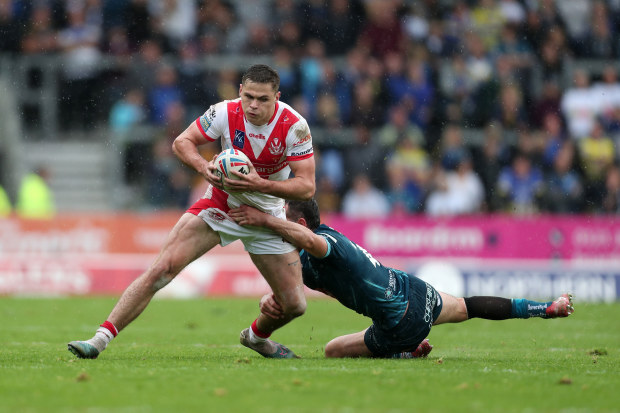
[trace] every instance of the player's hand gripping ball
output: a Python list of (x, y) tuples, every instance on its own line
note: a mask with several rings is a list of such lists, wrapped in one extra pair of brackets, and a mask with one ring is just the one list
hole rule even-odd
[(250, 160), (244, 153), (236, 149), (227, 149), (220, 153), (216, 158), (214, 162), (216, 168), (215, 173), (222, 181), (224, 177), (231, 179), (239, 179), (239, 177), (231, 173), (231, 171), (236, 171), (239, 173), (247, 175), (250, 170), (249, 166)]

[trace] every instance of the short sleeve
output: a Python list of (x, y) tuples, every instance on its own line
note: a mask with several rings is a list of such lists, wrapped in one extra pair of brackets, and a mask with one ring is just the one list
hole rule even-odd
[(196, 119), (196, 123), (203, 136), (209, 141), (214, 141), (224, 135), (223, 132), (227, 126), (227, 107), (225, 102), (220, 102), (220, 103), (210, 106), (208, 110), (202, 115)]
[(287, 137), (287, 161), (297, 161), (312, 157), (313, 155), (312, 138), (309, 127), (306, 121), (302, 118), (290, 128)]

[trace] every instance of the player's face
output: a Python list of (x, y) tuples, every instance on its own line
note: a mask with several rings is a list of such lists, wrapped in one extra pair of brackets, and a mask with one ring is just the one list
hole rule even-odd
[(275, 108), (275, 104), (280, 96), (280, 92), (275, 92), (270, 83), (256, 83), (249, 80), (240, 85), (239, 93), (241, 98), (242, 107), (245, 115), (248, 121), (257, 126), (265, 125), (273, 115)]

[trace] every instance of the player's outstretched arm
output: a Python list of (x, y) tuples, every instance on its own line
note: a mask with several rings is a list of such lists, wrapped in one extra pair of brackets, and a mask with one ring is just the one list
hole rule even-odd
[(299, 249), (303, 249), (313, 256), (320, 257), (324, 257), (328, 251), (327, 241), (321, 236), (316, 234), (302, 224), (306, 222), (301, 218), (302, 223), (297, 223), (284, 220), (265, 213), (247, 205), (243, 205), (238, 208), (230, 210), (227, 214), (231, 217), (240, 225), (245, 226), (245, 225), (266, 227), (277, 233)]

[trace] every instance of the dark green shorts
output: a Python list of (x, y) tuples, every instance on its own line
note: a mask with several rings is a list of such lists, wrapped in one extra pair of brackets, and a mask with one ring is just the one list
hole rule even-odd
[(380, 357), (406, 351), (414, 351), (417, 347), (428, 335), (434, 322), (441, 312), (442, 306), (442, 301), (438, 292), (429, 284), (410, 274), (409, 279), (409, 304), (408, 309), (402, 320), (395, 326), (389, 329), (383, 329), (373, 323), (365, 333), (364, 340), (365, 344), (375, 356)]

